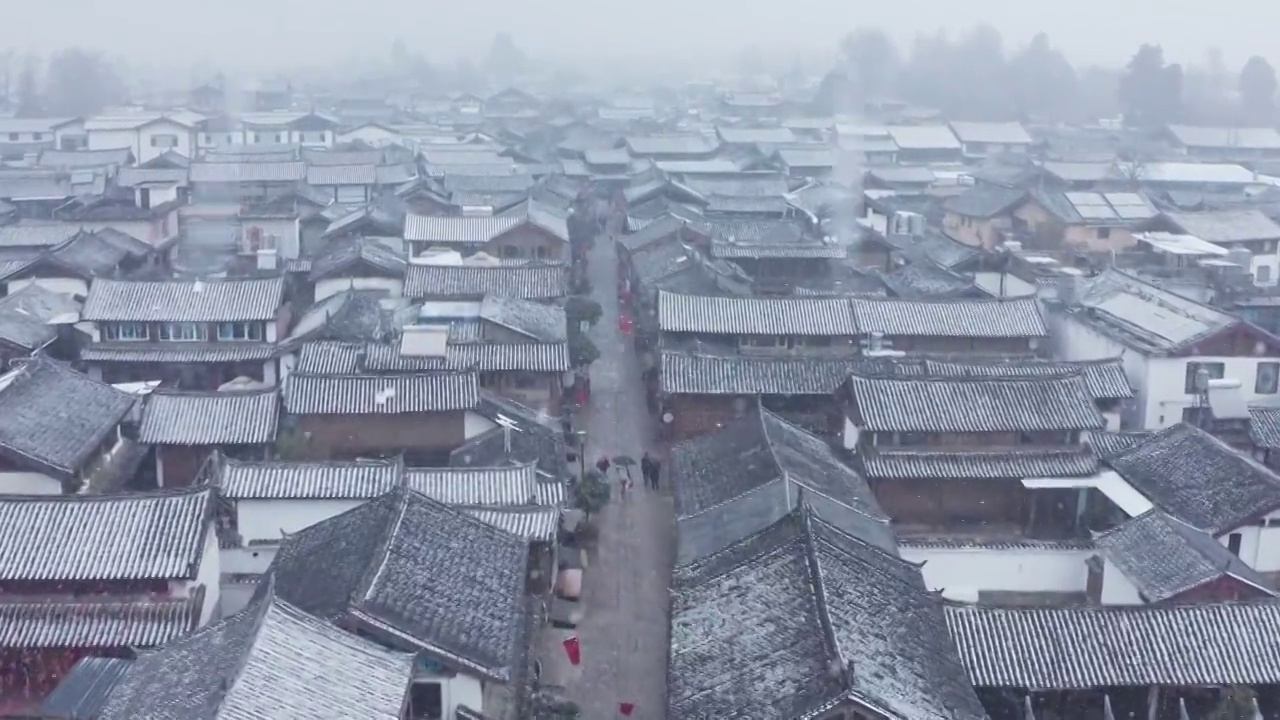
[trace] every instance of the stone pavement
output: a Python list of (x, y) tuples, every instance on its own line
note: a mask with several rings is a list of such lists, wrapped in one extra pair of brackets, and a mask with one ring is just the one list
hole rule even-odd
[[(626, 500), (620, 496), (616, 482), (610, 505), (593, 520), (599, 529), (597, 548), (584, 575), (583, 600), (585, 615), (577, 630), (581, 645), (582, 666), (565, 678), (566, 696), (582, 708), (582, 720), (609, 720), (620, 717), (619, 702), (635, 703), (632, 719), (661, 720), (665, 715), (665, 687), (668, 640), (669, 583), (675, 533), (672, 502), (666, 492), (656, 493), (645, 488), (637, 467), (633, 468), (635, 483)], [(617, 323), (616, 256), (613, 243), (601, 236), (592, 251), (589, 270), (594, 296), (605, 312), (591, 334), (601, 356), (591, 367), (592, 395), (588, 408), (577, 417), (577, 427), (587, 429), (587, 458), (590, 463), (601, 455), (630, 455), (638, 461), (652, 441), (652, 424), (647, 414), (638, 363), (631, 338), (622, 336)], [(666, 485), (668, 468), (664, 462), (662, 483)], [(548, 638), (545, 653), (559, 638)]]

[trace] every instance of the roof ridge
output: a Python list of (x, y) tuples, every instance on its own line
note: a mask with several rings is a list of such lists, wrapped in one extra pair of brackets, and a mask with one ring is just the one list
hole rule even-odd
[(813, 511), (801, 494), (798, 500), (797, 512), (801, 522), (803, 545), (807, 569), (814, 594), (816, 608), (825, 646), (833, 656), (828, 663), (833, 675), (838, 672), (846, 690), (852, 689), (853, 681), (850, 662), (843, 652), (831, 618), (821, 564), (817, 554), (816, 541), (813, 533), (812, 520)]
[(206, 484), (199, 484), (184, 487), (160, 488), (124, 493), (82, 493), (66, 495), (60, 494), (8, 494), (0, 495), (0, 503), (44, 502), (59, 503), (121, 501), (191, 496), (212, 492), (213, 486)]

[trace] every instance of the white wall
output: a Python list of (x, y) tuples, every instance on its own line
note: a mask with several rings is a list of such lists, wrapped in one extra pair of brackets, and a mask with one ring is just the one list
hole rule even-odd
[(221, 587), (220, 583), (221, 577), (220, 555), (217, 534), (213, 522), (207, 522), (204, 546), (195, 581), (178, 581), (170, 584), (170, 593), (177, 597), (189, 597), (197, 587), (203, 586), (205, 591), (204, 601), (200, 614), (199, 626), (205, 625), (217, 616)]
[(263, 541), (278, 542), (282, 540), (282, 533), (290, 534), (352, 509), (363, 503), (363, 499), (298, 499), (278, 500), (236, 500), (238, 528), (244, 542)]
[(1186, 375), (1188, 362), (1221, 362), (1224, 366), (1224, 378), (1238, 380), (1241, 385), (1239, 391), (1246, 402), (1252, 405), (1259, 401), (1280, 401), (1280, 394), (1259, 394), (1255, 393), (1258, 362), (1280, 362), (1280, 357), (1268, 356), (1240, 357), (1197, 356), (1189, 358), (1150, 358), (1147, 362), (1148, 368), (1144, 393), (1138, 397), (1144, 408), (1142, 429), (1162, 429), (1181, 422), (1183, 409), (1195, 406), (1196, 394), (1186, 392)]
[(1088, 549), (1020, 549), (944, 548), (903, 545), (899, 550), (902, 559), (915, 563), (925, 563), (921, 570), (926, 586), (932, 591), (944, 591), (948, 597), (973, 597), (979, 592), (1000, 591), (1013, 592), (1077, 593), (1086, 591), (1088, 575), (1086, 561), (1095, 551)]
[(358, 499), (343, 499), (333, 500), (325, 499), (251, 500), (235, 500), (238, 530), (245, 545), (255, 541), (280, 542), (283, 533), (293, 533), (359, 506), (365, 501)]
[(483, 416), (473, 412), (467, 411), (464, 416), (464, 439), (470, 439), (497, 427), (496, 423)]
[(384, 147), (391, 144), (403, 144), (404, 139), (400, 134), (379, 126), (366, 125), (338, 134), (338, 140), (341, 144), (359, 140), (375, 147)]
[(128, 148), (134, 153), (135, 158), (139, 157), (137, 148), (138, 132), (133, 129), (122, 129), (104, 130), (96, 129), (88, 132), (88, 150), (102, 150)]
[[(139, 129), (138, 138), (134, 155), (139, 163), (144, 163), (161, 155), (168, 151), (172, 151), (189, 158), (193, 155), (194, 150), (193, 139), (194, 133), (192, 128), (167, 119), (163, 119), (147, 125)], [(174, 135), (177, 139), (177, 145), (172, 147), (152, 147), (152, 138), (159, 135)]]
[(961, 597), (980, 592), (1084, 592), (1089, 578), (1088, 566), (1083, 563), (1094, 553), (1086, 548), (1071, 548), (1067, 550), (1042, 550), (1038, 548), (1020, 548), (1016, 550), (994, 550), (990, 548), (914, 547), (906, 544), (898, 549), (903, 561), (925, 562), (920, 571), (924, 576), (924, 583), (932, 591), (946, 591), (948, 595), (959, 593)]
[(1145, 604), (1137, 589), (1123, 573), (1120, 569), (1109, 561), (1104, 561), (1103, 574), (1100, 600), (1103, 605), (1140, 605)]
[(316, 283), (315, 290), (315, 303), (349, 290), (375, 290), (388, 292), (391, 297), (401, 297), (403, 293), (403, 280), (396, 278), (326, 278)]
[(0, 472), (0, 494), (39, 495), (56, 495), (62, 493), (62, 485), (60, 481), (42, 473), (30, 472)]
[(483, 684), (479, 679), (466, 675), (441, 676), (418, 670), (416, 666), (413, 681), (414, 685), (434, 683), (441, 685), (441, 699), (445, 720), (454, 720), (456, 716), (456, 708), (461, 705), (475, 711), (484, 712), (489, 709), (483, 707)]

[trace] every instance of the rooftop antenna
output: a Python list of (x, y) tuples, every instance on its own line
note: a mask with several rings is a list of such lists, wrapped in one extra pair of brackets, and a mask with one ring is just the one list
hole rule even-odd
[(517, 432), (523, 432), (516, 421), (502, 414), (497, 414), (494, 421), (503, 428), (504, 446), (504, 453), (508, 455), (511, 453), (511, 433), (513, 430)]

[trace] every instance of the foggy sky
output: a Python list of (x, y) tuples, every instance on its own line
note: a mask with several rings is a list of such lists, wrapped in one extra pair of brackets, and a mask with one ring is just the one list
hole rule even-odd
[(830, 52), (840, 37), (859, 25), (881, 26), (905, 46), (914, 34), (949, 27), (953, 35), (985, 21), (1003, 32), (1008, 46), (1016, 46), (1041, 29), (1078, 64), (1123, 64), (1141, 42), (1161, 42), (1170, 61), (1202, 63), (1210, 47), (1220, 48), (1229, 67), (1238, 68), (1251, 54), (1262, 54), (1280, 65), (1280, 49), (1274, 42), (1274, 28), (1280, 25), (1280, 3), (1261, 0), (1219, 0), (1213, 3), (1145, 0), (1076, 0), (1044, 3), (1019, 0), (671, 0), (485, 0), (461, 2), (446, 0), (358, 0), (351, 2), (304, 0), (223, 0), (191, 4), (162, 0), (48, 0), (36, 3), (11, 3), (0, 26), (0, 45), (43, 52), (78, 43), (141, 63), (172, 67), (203, 63), (240, 68), (332, 64), (355, 53), (381, 55), (396, 37), (432, 61), (449, 62), (460, 55), (481, 58), (496, 31), (509, 31), (520, 48), (533, 55), (563, 60), (604, 55), (631, 62), (649, 58), (664, 64), (724, 58), (754, 43), (774, 59), (792, 54), (809, 58)]

